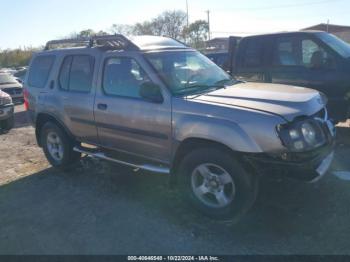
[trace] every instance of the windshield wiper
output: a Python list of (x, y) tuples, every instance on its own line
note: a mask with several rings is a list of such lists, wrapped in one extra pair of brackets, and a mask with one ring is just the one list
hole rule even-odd
[(207, 93), (213, 91), (224, 88), (226, 88), (226, 86), (224, 85), (214, 84), (216, 85), (205, 85), (193, 84), (195, 85), (190, 85), (177, 91), (177, 95), (194, 95), (203, 93)]
[(225, 85), (229, 86), (227, 85), (232, 85), (236, 83), (236, 80), (231, 78), (226, 78), (228, 79), (223, 79), (216, 82), (215, 85)]

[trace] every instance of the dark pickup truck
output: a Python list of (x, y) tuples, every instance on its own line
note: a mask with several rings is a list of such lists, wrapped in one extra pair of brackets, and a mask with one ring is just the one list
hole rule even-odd
[(217, 61), (217, 54), (207, 54), (208, 57), (228, 71), (238, 79), (250, 82), (260, 82), (284, 84), (296, 86), (312, 88), (322, 92), (328, 96), (328, 108), (330, 116), (334, 121), (338, 122), (349, 118), (350, 100), (350, 45), (344, 42), (335, 36), (322, 31), (298, 31), (300, 32), (277, 33), (245, 37), (238, 42), (235, 38), (230, 38), (229, 43), (229, 50), (226, 54), (226, 61), (222, 62), (226, 53), (220, 53), (220, 59)]

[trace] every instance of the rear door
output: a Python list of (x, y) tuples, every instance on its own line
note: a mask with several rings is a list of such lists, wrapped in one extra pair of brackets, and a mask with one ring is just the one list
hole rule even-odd
[(234, 69), (234, 75), (237, 79), (246, 81), (251, 82), (264, 82), (268, 81), (266, 66), (266, 57), (268, 50), (266, 43), (266, 39), (262, 37), (254, 37), (250, 38), (243, 39), (240, 43), (235, 63), (236, 65)]
[(69, 54), (61, 58), (61, 65), (56, 80), (56, 97), (54, 98), (60, 109), (64, 123), (74, 136), (83, 142), (98, 143), (97, 131), (94, 122), (94, 115), (93, 111), (95, 94), (94, 82), (98, 65), (96, 57), (91, 53), (83, 52), (81, 53)]
[(289, 35), (287, 36), (281, 35), (279, 36), (275, 36), (273, 43), (273, 51), (271, 55), (271, 67), (270, 74), (272, 83), (276, 83), (289, 85), (302, 86), (308, 86), (306, 67), (301, 63), (302, 57), (302, 53), (300, 47), (300, 42), (298, 36)]

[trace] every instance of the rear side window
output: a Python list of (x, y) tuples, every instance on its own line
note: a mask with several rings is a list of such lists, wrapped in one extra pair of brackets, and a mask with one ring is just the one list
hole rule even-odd
[(33, 87), (40, 88), (44, 88), (48, 80), (52, 67), (53, 66), (55, 57), (53, 56), (37, 56), (33, 61), (30, 68), (28, 79), (28, 84)]
[(92, 85), (93, 73), (94, 61), (93, 57), (86, 55), (78, 55), (74, 56), (67, 56), (64, 60), (62, 64), (59, 76), (59, 85), (62, 90), (76, 92), (90, 92)]
[(242, 66), (246, 68), (248, 68), (259, 67), (263, 65), (264, 49), (264, 47), (262, 39), (252, 39), (248, 41), (245, 48), (244, 55), (242, 58)]
[(296, 43), (297, 45), (297, 43), (295, 39), (290, 37), (286, 37), (284, 38), (278, 38), (276, 42), (276, 45), (274, 57), (274, 63), (275, 65), (286, 66), (295, 66), (300, 64), (300, 60), (298, 54)]
[(72, 57), (66, 57), (62, 65), (59, 77), (59, 80), (60, 88), (64, 90), (69, 90), (69, 80), (70, 68), (72, 61)]

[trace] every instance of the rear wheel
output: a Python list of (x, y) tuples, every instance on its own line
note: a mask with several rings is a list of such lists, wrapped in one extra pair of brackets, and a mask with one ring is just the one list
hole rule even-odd
[(242, 165), (229, 153), (219, 148), (202, 148), (193, 151), (186, 156), (180, 165), (179, 172), (185, 193), (189, 199), (194, 205), (198, 209), (205, 214), (213, 218), (224, 220), (236, 221), (247, 212), (254, 202), (256, 198), (258, 187), (257, 177), (246, 172)]
[(76, 143), (57, 125), (51, 122), (47, 122), (42, 128), (41, 133), (41, 143), (46, 157), (52, 166), (58, 168), (65, 169), (70, 167), (80, 159), (81, 155), (82, 154), (72, 151)]

